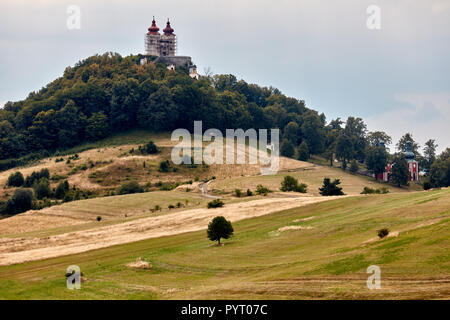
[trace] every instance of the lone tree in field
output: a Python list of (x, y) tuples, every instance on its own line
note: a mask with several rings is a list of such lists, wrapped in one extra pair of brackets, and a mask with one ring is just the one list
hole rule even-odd
[(222, 243), (220, 242), (221, 238), (226, 239), (230, 238), (233, 234), (234, 231), (230, 221), (226, 220), (223, 216), (217, 216), (209, 223), (207, 231), (207, 235), (209, 240), (214, 241), (218, 241), (219, 246)]
[(331, 182), (330, 178), (324, 178), (323, 185), (319, 190), (321, 195), (326, 196), (340, 195), (344, 195), (344, 194), (341, 187), (337, 186), (341, 183), (339, 179), (335, 179), (334, 182)]
[(379, 237), (381, 239), (385, 237), (389, 234), (389, 229), (387, 228), (383, 228), (377, 231), (378, 238)]

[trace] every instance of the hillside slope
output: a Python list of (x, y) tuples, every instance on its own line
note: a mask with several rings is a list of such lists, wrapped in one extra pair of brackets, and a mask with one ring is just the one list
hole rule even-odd
[[(233, 194), (235, 189), (241, 189), (244, 193), (248, 189), (254, 190), (259, 183), (278, 193), (283, 176), (291, 175), (308, 184), (308, 195), (318, 196), (318, 189), (325, 177), (341, 179), (344, 192), (351, 195), (359, 194), (365, 186), (376, 188), (387, 186), (391, 192), (404, 192), (408, 189), (400, 189), (381, 184), (369, 178), (350, 174), (339, 169), (326, 167), (282, 157), (280, 159), (280, 171), (277, 175), (261, 176), (259, 165), (216, 165), (191, 167), (177, 166), (170, 172), (160, 172), (157, 167), (160, 162), (170, 158), (171, 149), (177, 143), (170, 140), (169, 134), (157, 134), (139, 130), (106, 139), (94, 145), (82, 145), (71, 151), (66, 156), (46, 159), (28, 167), (13, 169), (0, 173), (0, 185), (5, 185), (9, 175), (18, 169), (25, 176), (45, 168), (49, 169), (51, 177), (59, 177), (50, 181), (53, 189), (61, 181), (67, 179), (71, 187), (89, 191), (94, 199), (70, 202), (37, 211), (33, 211), (0, 221), (0, 236), (13, 235), (20, 237), (29, 234), (50, 234), (67, 232), (71, 228), (76, 230), (95, 228), (100, 225), (95, 220), (101, 216), (103, 224), (117, 224), (141, 217), (148, 217), (156, 206), (161, 207), (161, 213), (169, 213), (168, 206), (178, 206), (178, 211), (206, 206), (207, 198), (201, 197), (200, 187), (202, 180), (215, 178), (208, 183), (207, 188), (211, 194), (222, 197), (227, 202), (238, 200)], [(136, 179), (142, 186), (151, 186), (152, 192), (118, 197), (110, 195), (116, 193), (122, 184)], [(129, 152), (150, 140), (154, 140), (160, 152), (154, 155), (134, 155)], [(183, 184), (172, 192), (158, 190), (157, 183), (165, 183), (173, 185)], [(0, 198), (5, 199), (14, 192), (15, 188), (6, 186), (0, 189)], [(248, 201), (258, 199), (254, 196), (242, 198), (238, 201)], [(76, 152), (78, 157), (69, 161)], [(63, 161), (54, 162), (61, 157)], [(248, 154), (248, 145), (244, 150)]]
[[(450, 189), (425, 192), (351, 197), (309, 205), (234, 223), (235, 236), (222, 247), (218, 247), (207, 240), (204, 231), (195, 232), (137, 242), (69, 256), (18, 265), (0, 267), (0, 285), (3, 298), (33, 298), (92, 299), (104, 298), (181, 299), (187, 298), (214, 299), (265, 298), (276, 299), (348, 299), (352, 298), (375, 299), (450, 299), (450, 259), (448, 250), (450, 243)], [(69, 291), (65, 288), (64, 271), (71, 264), (79, 265), (84, 275), (82, 290)], [(369, 291), (366, 286), (366, 267), (377, 264), (381, 269), (381, 290)], [(138, 258), (150, 263), (150, 269), (138, 269), (126, 266)], [(384, 227), (390, 228), (392, 236), (382, 240), (377, 240), (376, 231)]]
[[(284, 175), (291, 174), (297, 177), (300, 181), (310, 185), (309, 192), (315, 194), (324, 177), (340, 178), (346, 192), (350, 194), (358, 194), (366, 186), (377, 188), (385, 185), (392, 192), (401, 192), (408, 189), (401, 189), (378, 183), (372, 179), (357, 175), (352, 175), (339, 169), (316, 165), (280, 156), (280, 174), (272, 176), (260, 176), (260, 165), (215, 165), (207, 166), (201, 165), (194, 168), (182, 166), (175, 166), (177, 171), (165, 172), (158, 171), (159, 162), (170, 159), (171, 150), (178, 143), (170, 140), (170, 133), (157, 133), (141, 130), (135, 130), (105, 139), (95, 143), (80, 145), (60, 155), (44, 159), (36, 163), (24, 167), (20, 167), (0, 172), (0, 190), (0, 200), (7, 200), (14, 192), (15, 188), (6, 186), (9, 175), (17, 171), (21, 172), (25, 177), (33, 172), (45, 168), (49, 169), (51, 177), (51, 187), (55, 189), (59, 182), (67, 179), (70, 185), (85, 190), (90, 190), (96, 196), (107, 195), (116, 191), (120, 185), (131, 180), (135, 180), (144, 185), (148, 183), (167, 182), (182, 183), (189, 181), (217, 178), (217, 182), (211, 185), (211, 189), (217, 189), (223, 191), (232, 191), (236, 188), (253, 189), (259, 183), (266, 184), (273, 189), (277, 190)], [(155, 141), (160, 151), (157, 155), (142, 155), (130, 152), (151, 140)], [(70, 160), (74, 154), (78, 155), (78, 159)], [(248, 146), (245, 151), (248, 157)], [(255, 178), (248, 179), (249, 175)], [(209, 145), (205, 141), (204, 146)]]

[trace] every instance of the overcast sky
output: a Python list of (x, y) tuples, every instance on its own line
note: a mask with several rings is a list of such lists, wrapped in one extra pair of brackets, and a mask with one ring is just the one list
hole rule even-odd
[[(144, 53), (144, 35), (155, 14), (159, 28), (163, 28), (168, 17), (178, 37), (178, 54), (192, 56), (201, 73), (208, 66), (216, 73), (230, 73), (249, 82), (279, 88), (283, 93), (306, 101), (307, 106), (326, 114), (328, 120), (338, 117), (345, 118), (350, 115), (362, 117), (368, 124), (370, 130), (382, 130), (393, 136), (395, 142), (404, 132), (411, 132), (421, 146), (430, 138), (436, 138), (440, 150), (450, 145), (450, 0), (201, 0), (84, 0), (23, 0), (7, 1), (1, 0), (0, 6), (0, 103), (24, 99), (30, 91), (37, 90), (63, 73), (65, 67), (94, 54), (112, 51), (123, 55)], [(76, 4), (81, 10), (81, 30), (69, 30), (67, 26), (67, 7)], [(381, 10), (381, 30), (368, 30), (366, 23), (369, 16), (366, 11), (370, 5), (377, 5)]]

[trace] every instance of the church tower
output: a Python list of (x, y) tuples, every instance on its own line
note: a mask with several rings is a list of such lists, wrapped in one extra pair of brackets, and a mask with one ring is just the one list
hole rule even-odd
[(148, 32), (145, 37), (145, 42), (146, 54), (150, 56), (160, 56), (160, 44), (161, 36), (159, 32), (160, 29), (156, 26), (156, 22), (154, 16), (153, 19), (152, 24), (150, 28), (148, 28)]
[(168, 57), (172, 57), (176, 55), (177, 43), (176, 35), (174, 33), (174, 29), (171, 27), (169, 19), (167, 22), (167, 25), (163, 32), (162, 36), (159, 32), (159, 29), (156, 24), (155, 18), (153, 16), (152, 26), (148, 28), (148, 32), (145, 36), (145, 41), (146, 55), (150, 56), (154, 56), (161, 57), (159, 56)]
[(405, 158), (408, 164), (409, 174), (409, 181), (418, 181), (419, 179), (419, 168), (418, 163), (415, 159), (415, 154), (414, 154), (411, 141), (407, 141), (406, 143), (406, 147)]
[(171, 27), (169, 19), (167, 22), (166, 28), (162, 31), (164, 32), (162, 36), (161, 35), (160, 46), (160, 55), (163, 56), (175, 56), (176, 54), (176, 36), (174, 33), (174, 29)]
[(197, 72), (197, 67), (193, 64), (191, 56), (177, 56), (177, 38), (172, 27), (169, 18), (167, 21), (166, 27), (162, 30), (164, 34), (161, 34), (156, 22), (155, 17), (153, 17), (152, 23), (145, 35), (145, 53), (140, 60), (140, 65), (144, 65), (150, 62), (157, 64), (159, 63), (164, 64), (171, 70), (175, 70), (178, 68), (183, 68), (189, 71), (189, 75), (193, 78), (198, 80), (200, 76)]

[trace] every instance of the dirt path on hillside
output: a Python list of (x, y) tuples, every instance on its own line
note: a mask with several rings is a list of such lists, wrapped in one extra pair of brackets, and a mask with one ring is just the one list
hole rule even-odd
[(213, 217), (222, 215), (232, 222), (268, 214), (283, 210), (304, 206), (309, 204), (331, 200), (338, 197), (315, 197), (303, 195), (293, 197), (270, 198), (229, 204), (222, 208), (212, 209), (194, 209), (158, 216), (139, 219), (115, 225), (39, 238), (0, 238), (0, 265), (7, 265), (51, 258), (61, 256), (80, 253), (91, 250), (148, 239), (202, 230), (206, 229), (209, 222)]

